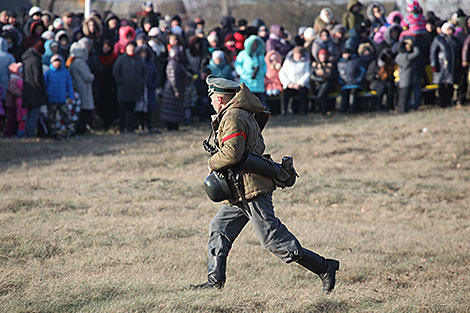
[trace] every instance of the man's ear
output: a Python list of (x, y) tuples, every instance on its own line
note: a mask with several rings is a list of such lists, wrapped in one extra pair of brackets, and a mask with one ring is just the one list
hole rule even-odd
[(218, 104), (222, 104), (223, 100), (223, 96), (219, 95), (218, 95), (216, 99), (217, 99), (218, 103)]

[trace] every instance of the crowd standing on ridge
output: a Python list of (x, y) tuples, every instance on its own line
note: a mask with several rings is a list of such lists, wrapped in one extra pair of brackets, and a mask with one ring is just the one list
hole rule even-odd
[[(208, 74), (245, 83), (268, 109), (274, 100), (280, 102), (280, 114), (306, 114), (313, 109), (326, 116), (335, 109), (330, 100), (337, 96), (344, 112), (391, 110), (403, 113), (418, 109), (423, 100), (422, 91), (437, 91), (440, 107), (469, 103), (470, 17), (460, 9), (447, 20), (442, 20), (433, 12), (423, 12), (418, 1), (408, 2), (404, 17), (399, 11), (387, 12), (381, 3), (374, 2), (365, 7), (357, 0), (350, 0), (342, 17), (333, 16), (331, 8), (323, 8), (311, 27), (300, 27), (297, 34), (290, 34), (280, 24), (267, 25), (260, 19), (256, 19), (249, 25), (245, 19), (223, 18), (220, 26), (210, 30), (205, 30), (205, 21), (200, 18), (183, 22), (180, 16), (162, 16), (149, 1), (143, 3), (142, 10), (124, 19), (111, 12), (92, 12), (89, 18), (68, 11), (58, 16), (34, 6), (28, 12), (4, 10), (0, 12), (0, 129), (6, 137), (31, 137), (41, 136), (62, 139), (83, 135), (95, 129), (118, 129), (120, 133), (146, 132), (159, 133), (158, 124), (163, 121), (169, 131), (175, 131), (197, 117), (203, 121), (214, 113), (209, 102), (206, 81)], [(363, 95), (371, 97), (366, 109), (360, 102)]]

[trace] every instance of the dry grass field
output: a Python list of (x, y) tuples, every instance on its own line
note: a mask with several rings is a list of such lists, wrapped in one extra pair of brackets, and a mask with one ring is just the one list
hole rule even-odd
[(293, 188), (276, 191), (274, 195), (276, 213), (305, 246), (342, 262), (335, 291), (327, 297), (321, 294), (320, 279), (295, 264), (285, 265), (260, 246), (252, 228), (249, 224), (236, 241), (228, 261), (228, 279), (224, 290), (189, 291), (188, 284), (203, 282), (206, 277), (205, 264), (209, 222), (219, 206), (210, 202), (204, 192), (202, 182), (206, 174), (206, 155), (200, 143), (208, 134), (208, 124), (187, 128), (179, 133), (165, 133), (155, 136), (123, 135), (93, 135), (78, 141), (24, 141), (0, 139), (0, 312), (470, 312), (470, 107), (443, 109), (433, 108), (399, 116), (390, 114), (345, 116), (338, 114), (325, 120), (317, 115), (305, 117), (273, 117), (264, 133), (268, 151), (278, 160), (284, 155), (292, 155), (301, 178)]

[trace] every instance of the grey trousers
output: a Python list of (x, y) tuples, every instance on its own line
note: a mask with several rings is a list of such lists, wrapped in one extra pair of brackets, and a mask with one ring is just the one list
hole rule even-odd
[(272, 200), (272, 193), (262, 194), (250, 200), (248, 204), (251, 215), (250, 219), (241, 211), (240, 207), (242, 203), (234, 205), (223, 205), (211, 222), (210, 227), (210, 238), (208, 244), (208, 254), (209, 258), (214, 256), (227, 257), (233, 243), (249, 220), (251, 220), (255, 231), (262, 245), (280, 259), (285, 262), (289, 263), (297, 260), (302, 256), (303, 250), (301, 245), (297, 239), (275, 215)]

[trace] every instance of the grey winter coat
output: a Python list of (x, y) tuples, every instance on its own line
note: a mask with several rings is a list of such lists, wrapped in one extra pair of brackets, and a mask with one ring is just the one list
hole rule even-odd
[(430, 52), (430, 66), (437, 69), (433, 76), (433, 82), (436, 84), (454, 84), (457, 80), (457, 68), (459, 65), (457, 58), (458, 58), (458, 44), (455, 38), (442, 34), (435, 37), (431, 45)]
[(70, 52), (73, 57), (73, 61), (69, 68), (69, 71), (72, 77), (73, 84), (75, 89), (80, 96), (81, 104), (81, 108), (87, 110), (94, 110), (94, 104), (92, 87), (92, 83), (94, 79), (94, 75), (91, 72), (89, 67), (87, 63), (87, 51), (78, 44), (74, 43), (70, 48)]
[(115, 79), (118, 90), (117, 100), (120, 102), (135, 102), (140, 101), (144, 90), (144, 86), (146, 82), (146, 68), (141, 58), (137, 56), (131, 56), (124, 54), (119, 56), (113, 67), (113, 76)]
[(420, 54), (419, 48), (415, 45), (412, 52), (399, 52), (395, 58), (396, 63), (399, 67), (399, 83), (398, 87), (401, 88), (410, 87), (416, 83), (420, 81), (419, 72), (418, 74), (419, 65), (416, 59)]

